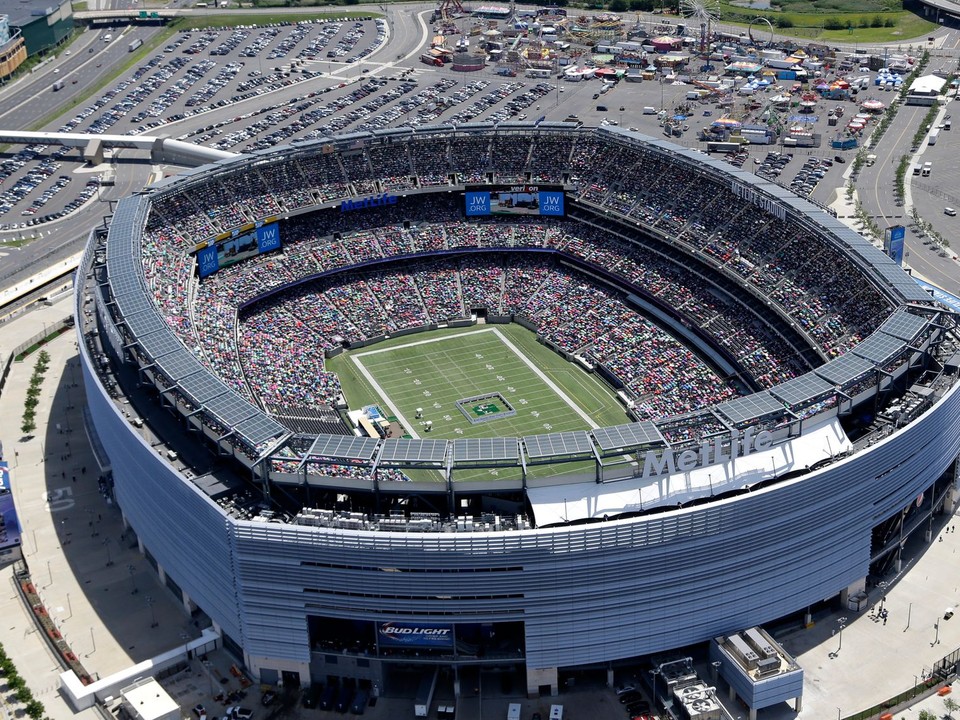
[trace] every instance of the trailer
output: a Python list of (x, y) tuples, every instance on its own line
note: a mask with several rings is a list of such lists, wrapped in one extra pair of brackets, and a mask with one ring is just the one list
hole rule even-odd
[(707, 141), (707, 153), (738, 153), (741, 149), (741, 144), (736, 142), (712, 141)]

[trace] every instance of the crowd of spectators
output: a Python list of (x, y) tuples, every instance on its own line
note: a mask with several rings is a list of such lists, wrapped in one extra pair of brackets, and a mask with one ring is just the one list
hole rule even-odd
[[(522, 316), (555, 346), (604, 366), (623, 382), (643, 418), (695, 410), (731, 396), (736, 390), (695, 354), (635, 311), (621, 291), (607, 289), (543, 254), (470, 253), (476, 249), (554, 250), (614, 276), (636, 292), (670, 309), (727, 353), (761, 386), (771, 386), (808, 369), (793, 339), (771, 332), (764, 313), (715, 287), (714, 279), (686, 265), (684, 253), (694, 252), (728, 276), (769, 298), (767, 313), (778, 312), (798, 326), (827, 358), (842, 353), (875, 330), (888, 310), (887, 302), (835, 247), (792, 221), (781, 219), (736, 196), (729, 185), (716, 181), (698, 166), (681, 164), (659, 151), (615, 145), (591, 135), (505, 134), (481, 138), (452, 134), (339, 151), (293, 155), (232, 175), (225, 174), (155, 198), (140, 247), (146, 282), (163, 316), (194, 354), (243, 395), (266, 406), (320, 407), (340, 402), (340, 383), (324, 367), (323, 352), (385, 334), (468, 316), (475, 311)], [(245, 260), (197, 283), (191, 253), (197, 242), (264, 217), (356, 195), (449, 184), (453, 178), (465, 183), (523, 181), (567, 184), (569, 197), (622, 215), (640, 230), (538, 217), (463, 218), (462, 197), (455, 193), (408, 196), (398, 203), (355, 214), (328, 210), (282, 224), (283, 250)], [(386, 259), (438, 251), (462, 251), (456, 257), (409, 260), (400, 266)], [(644, 227), (670, 239), (663, 242), (643, 235)]]

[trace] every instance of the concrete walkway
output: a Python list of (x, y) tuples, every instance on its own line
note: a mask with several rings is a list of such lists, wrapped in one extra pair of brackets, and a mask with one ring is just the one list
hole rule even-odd
[[(99, 489), (97, 465), (84, 432), (82, 413), (84, 398), (74, 332), (68, 332), (44, 347), (52, 358), (41, 390), (35, 437), (24, 439), (20, 430), (24, 401), (37, 354), (13, 365), (0, 401), (0, 429), (21, 525), (24, 557), (45, 607), (91, 677), (104, 677), (200, 635), (170, 593), (160, 585), (156, 572), (138, 551), (131, 534), (123, 536), (120, 512)], [(58, 695), (58, 676), (63, 670), (20, 597), (13, 579), (13, 567), (0, 570), (0, 581), (7, 590), (0, 598), (0, 615), (7, 620), (0, 629), (0, 640), (52, 720), (74, 717), (74, 713)], [(72, 312), (72, 298), (68, 297), (50, 307), (41, 307), (2, 326), (0, 344), (4, 353), (36, 334), (38, 328), (57, 322)], [(159, 626), (151, 628), (154, 617)]]

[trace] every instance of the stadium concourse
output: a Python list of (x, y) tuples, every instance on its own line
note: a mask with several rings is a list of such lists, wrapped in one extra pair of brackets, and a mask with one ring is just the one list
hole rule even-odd
[[(118, 204), (108, 229), (91, 232), (78, 283), (78, 323), (92, 429), (106, 448), (123, 517), (189, 608), (207, 614), (261, 682), (345, 681), (385, 693), (440, 661), (462, 674), (493, 666), (523, 675), (528, 693), (555, 693), (564, 670), (665, 658), (680, 647), (707, 649), (711, 639), (828, 604), (846, 606), (899, 564), (903, 538), (955, 505), (954, 465), (960, 448), (955, 320), (893, 262), (822, 209), (768, 182), (674, 145), (621, 130), (543, 123), (357, 134), (253, 154), (169, 178)], [(327, 367), (332, 357), (411, 332), (512, 322), (524, 325), (547, 346), (615, 390), (632, 422), (606, 428), (586, 417), (582, 429), (509, 437), (381, 437), (356, 434), (341, 379)], [(755, 679), (736, 686), (752, 710), (799, 697), (795, 667), (789, 662), (758, 693)], [(151, 426), (171, 412), (187, 431), (148, 442), (131, 412)], [(720, 672), (733, 686), (737, 663), (720, 662)], [(478, 467), (501, 473), (476, 481)], [(430, 419), (438, 403), (415, 411)]]

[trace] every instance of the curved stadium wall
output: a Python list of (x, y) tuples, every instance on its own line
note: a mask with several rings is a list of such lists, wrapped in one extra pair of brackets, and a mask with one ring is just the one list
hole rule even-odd
[[(872, 529), (911, 504), (949, 470), (960, 452), (960, 396), (952, 385), (915, 421), (869, 446), (799, 477), (770, 484), (750, 493), (675, 510), (593, 524), (498, 532), (387, 532), (252, 522), (231, 517), (136, 432), (115, 402), (103, 378), (101, 362), (82, 333), (81, 356), (91, 421), (110, 459), (117, 502), (148, 552), (189, 601), (196, 604), (240, 647), (253, 674), (287, 670), (309, 679), (312, 657), (308, 629), (309, 617), (386, 621), (522, 623), (525, 646), (521, 649), (533, 689), (555, 669), (628, 658), (692, 644), (793, 613), (863, 582), (870, 570)], [(873, 265), (900, 303), (929, 301), (867, 244), (818, 209), (772, 186), (754, 188), (770, 201), (788, 204), (791, 213), (804, 211), (822, 232), (843, 235), (857, 263)], [(104, 246), (92, 237), (81, 272), (107, 274), (124, 237), (136, 237), (145, 224), (149, 197), (120, 205)], [(102, 344), (123, 347), (130, 326), (116, 321), (107, 304), (144, 291), (143, 282), (114, 274), (96, 299)], [(255, 166), (264, 157), (225, 163), (189, 174), (187, 180)], [(709, 162), (670, 145), (657, 143), (681, 162)], [(639, 137), (601, 131), (595, 135), (613, 141), (650, 142)], [(90, 290), (78, 284), (78, 328)], [(709, 163), (713, 172), (727, 172), (717, 163)], [(149, 367), (151, 358), (138, 357), (140, 366)], [(299, 152), (321, 152), (321, 144)]]

